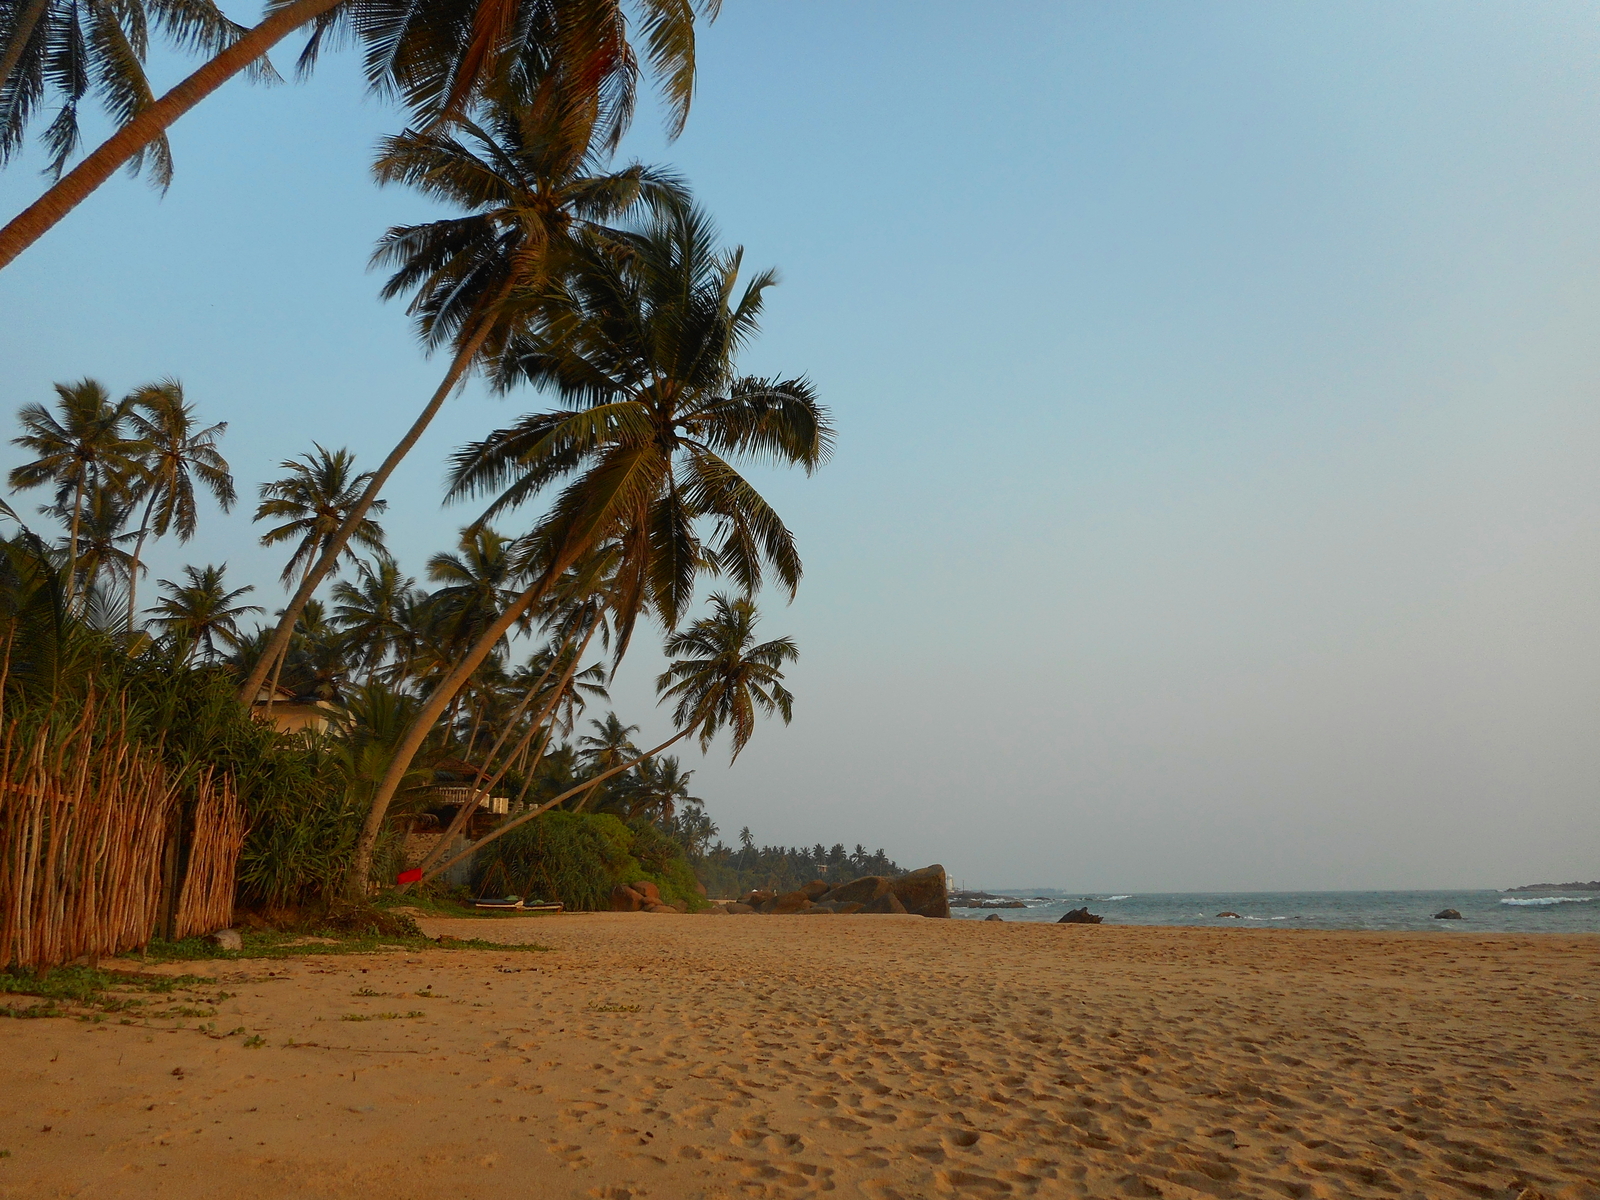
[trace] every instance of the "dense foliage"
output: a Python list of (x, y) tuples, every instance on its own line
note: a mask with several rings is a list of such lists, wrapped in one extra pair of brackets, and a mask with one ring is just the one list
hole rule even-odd
[(587, 814), (551, 811), (509, 833), (480, 852), (476, 862), (475, 883), (480, 895), (515, 895), (562, 902), (569, 910), (590, 911), (607, 909), (614, 886), (648, 879), (656, 884), (667, 902), (682, 901), (694, 909), (702, 906), (693, 871), (676, 842), (647, 820), (623, 821), (610, 813)]
[(790, 891), (814, 880), (836, 883), (868, 875), (894, 876), (906, 873), (880, 849), (870, 853), (859, 843), (848, 853), (842, 843), (829, 848), (820, 843), (812, 847), (756, 846), (747, 828), (741, 831), (741, 845), (736, 849), (719, 842), (690, 857), (694, 871), (712, 897), (731, 898), (755, 888)]

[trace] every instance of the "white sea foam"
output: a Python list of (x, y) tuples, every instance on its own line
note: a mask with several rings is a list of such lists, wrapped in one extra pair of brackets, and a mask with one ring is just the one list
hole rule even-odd
[(1505, 905), (1522, 906), (1547, 906), (1566, 903), (1586, 903), (1591, 902), (1597, 898), (1593, 896), (1577, 897), (1573, 896), (1552, 896), (1548, 897), (1516, 898), (1501, 897), (1500, 903)]
[(1117, 901), (1135, 898), (1130, 894), (1128, 895), (1116, 895), (1108, 896), (1103, 898), (1104, 901)]

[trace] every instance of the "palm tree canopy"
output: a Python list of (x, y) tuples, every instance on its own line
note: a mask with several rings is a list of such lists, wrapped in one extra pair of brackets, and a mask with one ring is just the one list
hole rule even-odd
[[(80, 107), (87, 94), (96, 93), (113, 125), (124, 126), (155, 99), (144, 70), (152, 24), (173, 49), (211, 56), (235, 42), (246, 30), (226, 17), (212, 0), (0, 0), (0, 165), (8, 161), (20, 150), (31, 122), (41, 111), (48, 93), (59, 100), (56, 116), (41, 137), (51, 159), (46, 171), (58, 177), (78, 148)], [(148, 160), (152, 182), (164, 190), (173, 176), (170, 149), (164, 136), (152, 142), (129, 163), (136, 173)], [(258, 78), (273, 78), (270, 66), (263, 59), (250, 72)]]
[(772, 271), (758, 274), (736, 295), (742, 253), (718, 251), (714, 227), (703, 213), (687, 207), (657, 215), (633, 235), (625, 255), (609, 245), (585, 246), (575, 271), (554, 285), (548, 301), (510, 340), (495, 364), (495, 383), (504, 390), (523, 380), (555, 392), (564, 408), (529, 415), (456, 453), (451, 465), (450, 496), (494, 495), (483, 520), (532, 500), (551, 484), (566, 482), (530, 542), (554, 572), (600, 541), (615, 539), (621, 550), (616, 611), (622, 647), (640, 611), (651, 606), (670, 630), (691, 602), (695, 577), (704, 572), (729, 574), (748, 595), (761, 588), (767, 568), (792, 596), (802, 569), (790, 530), (729, 460), (740, 457), (816, 469), (829, 456), (834, 435), (828, 415), (804, 378), (768, 379), (738, 374), (736, 357), (757, 331), (765, 290), (777, 281)]
[(439, 553), (431, 557), (426, 565), (429, 580), (446, 585), (431, 594), (430, 604), (441, 635), (452, 645), (470, 646), (518, 594), (523, 563), (514, 542), (484, 525), (463, 530), (459, 543), (459, 553)]
[(211, 494), (224, 512), (230, 511), (237, 497), (229, 466), (216, 447), (227, 426), (227, 421), (199, 428), (195, 408), (185, 400), (181, 382), (168, 379), (140, 387), (130, 394), (129, 424), (134, 437), (144, 445), (145, 476), (135, 485), (133, 498), (150, 503), (149, 530), (159, 538), (175, 531), (181, 542), (191, 540), (197, 526), (196, 483)]
[(332, 596), (335, 604), (333, 618), (343, 632), (348, 646), (358, 664), (370, 675), (393, 653), (403, 652), (407, 634), (408, 612), (416, 597), (415, 579), (403, 574), (395, 560), (383, 554), (372, 563), (358, 562), (355, 582), (341, 581), (334, 586)]
[(789, 637), (755, 644), (754, 629), (760, 615), (749, 598), (731, 598), (721, 593), (711, 596), (712, 614), (668, 638), (663, 649), (675, 660), (656, 680), (662, 699), (677, 699), (674, 720), (682, 728), (697, 728), (703, 752), (723, 727), (730, 729), (733, 741), (732, 758), (736, 758), (753, 734), (757, 712), (778, 713), (786, 724), (792, 719), (793, 696), (783, 685), (782, 664), (798, 660), (798, 649)]
[(541, 298), (551, 279), (569, 268), (582, 242), (616, 238), (609, 224), (641, 205), (658, 210), (686, 202), (684, 186), (674, 175), (635, 163), (619, 171), (608, 171), (582, 128), (539, 105), (492, 104), (479, 124), (465, 118), (407, 131), (382, 141), (373, 171), (380, 184), (402, 183), (467, 214), (417, 225), (395, 226), (386, 232), (373, 256), (373, 265), (396, 268), (381, 292), (385, 299), (413, 292), (408, 310), (416, 317), (420, 337), (430, 349), (449, 341), (464, 345), (486, 318), (492, 327), (483, 351), (493, 356), (501, 351), (519, 305)]
[[(353, 456), (346, 448), (331, 452), (317, 443), (314, 452), (279, 463), (289, 474), (278, 480), (260, 485), (261, 499), (253, 520), (282, 520), (259, 538), (264, 547), (297, 540), (296, 547), (280, 578), (287, 584), (301, 567), (311, 566), (324, 544), (332, 539), (361, 496), (372, 473), (356, 473)], [(364, 517), (352, 535), (350, 541), (374, 553), (383, 549), (383, 531), (375, 521)], [(374, 500), (370, 509), (383, 512), (387, 501)], [(343, 553), (350, 559), (357, 558), (354, 547), (347, 543)]]
[(603, 720), (591, 719), (589, 723), (596, 732), (579, 738), (579, 756), (596, 774), (638, 755), (640, 749), (632, 742), (632, 736), (639, 732), (639, 726), (623, 724), (613, 711)]
[(348, 0), (320, 19), (299, 61), (302, 71), (311, 68), (328, 38), (352, 32), (365, 44), (365, 72), (374, 91), (399, 94), (425, 124), (458, 116), (487, 100), (521, 97), (526, 103), (539, 93), (557, 93), (565, 103), (581, 107), (598, 143), (615, 148), (630, 122), (635, 108), (639, 65), (628, 35), (631, 9), (664, 102), (669, 133), (676, 137), (687, 116), (695, 82), (695, 8), (713, 20), (721, 0), (527, 0), (439, 0), (422, 6), (405, 0)]
[(17, 416), (24, 433), (11, 441), (37, 457), (9, 472), (10, 487), (18, 490), (54, 484), (56, 502), (64, 511), (75, 493), (105, 488), (115, 493), (127, 493), (143, 476), (143, 444), (128, 436), (128, 423), (133, 403), (131, 397), (114, 404), (104, 386), (89, 378), (73, 384), (56, 384), (57, 401), (55, 413), (35, 402), (21, 407)]
[(260, 606), (236, 604), (238, 599), (254, 589), (248, 586), (229, 591), (225, 584), (226, 564), (201, 567), (184, 566), (185, 582), (181, 584), (165, 579), (157, 581), (168, 592), (150, 611), (153, 624), (161, 628), (165, 636), (179, 644), (204, 645), (208, 658), (215, 656), (217, 641), (228, 647), (237, 647), (241, 641), (237, 621), (246, 614), (262, 612)]

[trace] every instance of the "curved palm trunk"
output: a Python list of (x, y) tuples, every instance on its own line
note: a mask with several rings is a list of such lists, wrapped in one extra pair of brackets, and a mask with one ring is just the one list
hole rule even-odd
[(679, 731), (666, 741), (636, 758), (610, 769), (592, 781), (586, 781), (529, 812), (512, 818), (460, 853), (425, 876), (423, 882), (435, 877), (511, 830), (542, 814), (588, 787), (594, 786), (657, 755), (692, 733), (695, 727), (691, 726)]
[(336, 7), (340, 0), (295, 0), (259, 23), (124, 125), (0, 231), (0, 270), (7, 266), (118, 170), (196, 105), (273, 48), (283, 37)]
[[(562, 691), (571, 679), (598, 626), (598, 621), (591, 628), (568, 667), (551, 698), (531, 724), (527, 732), (488, 783), (474, 790), (468, 801), (457, 813), (451, 824), (418, 866), (425, 871), (440, 857), (468, 823), (480, 797), (491, 795), (518, 757), (532, 741), (559, 703)], [(554, 667), (554, 661), (529, 691), (490, 753), (488, 761), (492, 762), (502, 749), (515, 722), (545, 683)], [(403, 895), (411, 885), (403, 884), (396, 890)]]
[(388, 478), (426, 430), (450, 393), (462, 379), (490, 332), (491, 322), (481, 319), (478, 331), (457, 353), (448, 372), (426, 407), (379, 467), (363, 494), (307, 573), (283, 614), (263, 655), (240, 689), (240, 702), (248, 709), (260, 689), (272, 662), (286, 652), (298, 618), (316, 588), (333, 568), (352, 535), (366, 515)]
[(31, 0), (16, 27), (12, 32), (12, 41), (0, 66), (0, 89), (3, 89), (6, 82), (10, 77), (32, 37), (34, 29), (48, 8), (48, 0)]
[(556, 567), (546, 572), (537, 583), (521, 594), (483, 634), (456, 666), (433, 690), (401, 740), (373, 799), (356, 846), (346, 883), (347, 893), (352, 900), (365, 899), (373, 854), (389, 806), (415, 755), (440, 716), (501, 639), (529, 608), (543, 596), (569, 563), (558, 563)]

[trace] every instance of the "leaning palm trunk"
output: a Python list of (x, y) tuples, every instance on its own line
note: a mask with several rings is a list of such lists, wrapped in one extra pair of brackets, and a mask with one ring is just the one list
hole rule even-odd
[(284, 37), (333, 9), (342, 0), (295, 0), (267, 17), (128, 122), (52, 186), (40, 198), (0, 230), (0, 270), (4, 268), (104, 183), (111, 175), (165, 133), (170, 126), (217, 89), (266, 54)]
[[(511, 753), (506, 756), (501, 766), (487, 784), (473, 790), (466, 803), (462, 805), (449, 826), (418, 866), (425, 871), (439, 858), (466, 826), (482, 797), (489, 796), (556, 710), (565, 688), (570, 682), (599, 625), (596, 620), (573, 656), (550, 698)], [(552, 663), (529, 690), (490, 753), (487, 761), (492, 762), (500, 752), (516, 721), (546, 682), (556, 663)], [(402, 894), (411, 886), (407, 884), (399, 886), (398, 891)]]
[(316, 588), (333, 569), (350, 538), (361, 523), (389, 477), (427, 429), (449, 395), (463, 378), (493, 328), (489, 315), (504, 294), (502, 289), (483, 310), (476, 330), (457, 352), (445, 377), (422, 412), (373, 475), (365, 491), (305, 575), (300, 586), (285, 609), (271, 639), (240, 690), (240, 702), (248, 710), (253, 703), (273, 663), (286, 654), (298, 619)]
[(633, 759), (610, 769), (594, 779), (574, 787), (530, 811), (508, 820), (443, 864), (435, 868), (424, 877), (424, 882), (448, 870), (457, 863), (475, 854), (478, 850), (519, 826), (539, 816), (587, 788), (597, 786), (612, 777), (656, 756), (695, 731), (692, 725), (679, 731), (666, 741)]

